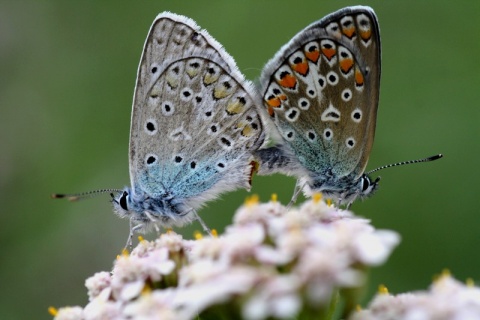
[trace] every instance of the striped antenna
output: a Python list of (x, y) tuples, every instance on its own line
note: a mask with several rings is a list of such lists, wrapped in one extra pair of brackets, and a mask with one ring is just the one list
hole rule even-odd
[(120, 189), (100, 189), (102, 190), (97, 190), (80, 193), (74, 194), (55, 194), (55, 193), (51, 195), (51, 198), (56, 199), (66, 198), (67, 200), (71, 201), (75, 201), (87, 199), (101, 194), (108, 193), (113, 194), (111, 193), (115, 193), (124, 191)]
[(426, 158), (401, 162), (385, 165), (378, 168), (372, 170), (366, 173), (366, 175), (369, 175), (374, 172), (387, 168), (404, 165), (417, 163), (434, 161), (439, 159), (443, 157), (443, 155), (441, 154), (436, 154), (438, 155), (431, 156)]

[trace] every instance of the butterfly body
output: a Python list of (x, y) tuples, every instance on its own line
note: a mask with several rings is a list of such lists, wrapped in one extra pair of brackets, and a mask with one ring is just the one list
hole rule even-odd
[(350, 203), (358, 197), (364, 197), (376, 190), (378, 180), (373, 181), (364, 172), (373, 143), (378, 105), (381, 67), (380, 60), (381, 55), (379, 30), (376, 16), (370, 7), (357, 6), (342, 9), (310, 25), (299, 33), (279, 51), (265, 67), (260, 79), (260, 91), (264, 104), (281, 137), (281, 143), (275, 147), (257, 151), (261, 159), (260, 174), (268, 174), (274, 172), (283, 172), (300, 178), (297, 184), (308, 195), (314, 192), (321, 192), (341, 203)]
[(262, 123), (255, 104), (258, 98), (253, 87), (238, 70), (233, 60), (218, 43), (205, 31), (200, 29), (192, 19), (170, 13), (162, 13), (155, 19), (146, 41), (138, 71), (132, 114), (130, 141), (130, 169), (131, 185), (115, 195), (113, 201), (115, 210), (119, 216), (128, 218), (143, 228), (155, 223), (167, 227), (174, 225), (180, 226), (197, 218), (195, 211), (205, 202), (214, 199), (221, 193), (241, 188), (249, 189), (252, 170), (253, 152), (263, 143), (264, 137)]

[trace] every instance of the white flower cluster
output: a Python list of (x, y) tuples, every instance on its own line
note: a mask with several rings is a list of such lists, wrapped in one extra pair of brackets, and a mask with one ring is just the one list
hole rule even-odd
[(173, 319), (231, 318), (240, 319), (283, 319), (313, 315), (317, 318), (331, 311), (331, 303), (342, 289), (354, 289), (363, 285), (366, 267), (379, 265), (385, 261), (399, 241), (399, 237), (395, 232), (376, 230), (364, 219), (353, 216), (350, 212), (336, 209), (324, 203), (318, 195), (298, 208), (288, 210), (277, 201), (261, 204), (256, 199), (249, 199), (237, 212), (234, 218), (234, 224), (228, 227), (223, 235), (216, 237), (206, 237), (196, 240), (184, 240), (181, 236), (170, 231), (151, 242), (142, 240), (131, 254), (118, 257), (111, 273), (103, 272), (97, 273), (86, 281), (90, 301), (83, 311), (80, 307), (62, 308), (56, 314), (55, 320), (102, 319)]
[(442, 320), (453, 320), (480, 319), (480, 288), (472, 285), (474, 284), (464, 284), (454, 279), (447, 272), (432, 284), (429, 291), (408, 293), (393, 295), (386, 293), (379, 293), (371, 302), (368, 309), (354, 313), (350, 320), (385, 320), (389, 319), (408, 320), (427, 320), (431, 319)]

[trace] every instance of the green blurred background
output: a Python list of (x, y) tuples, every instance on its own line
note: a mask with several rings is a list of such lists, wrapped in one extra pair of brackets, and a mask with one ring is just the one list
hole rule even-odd
[[(127, 155), (131, 104), (138, 62), (147, 32), (155, 16), (165, 10), (189, 16), (226, 47), (248, 79), (257, 79), (264, 64), (285, 42), (308, 24), (344, 6), (359, 4), (355, 1), (154, 1), (133, 1), (122, 3), (115, 1), (0, 1), (0, 245), (0, 319), (48, 319), (47, 306), (86, 305), (87, 298), (84, 280), (97, 271), (110, 270), (114, 259), (125, 244), (129, 224), (113, 215), (108, 195), (77, 203), (50, 200), (51, 192), (77, 192), (109, 187), (120, 188), (129, 183)], [(372, 219), (374, 226), (398, 231), (404, 239), (388, 262), (372, 271), (367, 299), (382, 282), (394, 293), (427, 288), (434, 274), (448, 267), (458, 279), (480, 279), (478, 192), (479, 174), (480, 66), (478, 60), (480, 53), (480, 2), (468, 0), (446, 1), (378, 1), (360, 3), (374, 7), (379, 19), (383, 50), (383, 69), (376, 139), (370, 159), (369, 169), (388, 163), (444, 153), (445, 158), (439, 161), (382, 171), (381, 189), (373, 198), (353, 206), (353, 212)], [(248, 193), (240, 191), (225, 195), (200, 212), (208, 226), (222, 230)], [(289, 201), (295, 180), (279, 176), (255, 178), (253, 191), (265, 201), (275, 192), (284, 204)], [(188, 238), (200, 226), (196, 225), (180, 230)]]

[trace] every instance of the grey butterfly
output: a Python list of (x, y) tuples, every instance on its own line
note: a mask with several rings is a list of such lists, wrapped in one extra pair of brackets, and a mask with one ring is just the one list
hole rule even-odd
[[(256, 152), (261, 161), (259, 174), (268, 174), (280, 172), (295, 176), (299, 179), (292, 200), (296, 199), (299, 192), (303, 189), (306, 195), (319, 192), (341, 204), (349, 205), (358, 198), (364, 198), (374, 193), (378, 186), (379, 177), (372, 181), (368, 173), (364, 173), (374, 139), (379, 96), (381, 65), (381, 48), (378, 21), (373, 9), (363, 6), (356, 6), (341, 9), (308, 26), (291, 39), (266, 65), (260, 78), (260, 92), (263, 102), (281, 137), (281, 143), (274, 147)], [(435, 160), (442, 156), (438, 155), (433, 157), (385, 166), (381, 168), (402, 164)]]
[[(205, 30), (201, 30), (192, 19), (166, 12), (158, 15), (154, 21), (146, 40), (138, 70), (131, 121), (129, 154), (131, 187), (116, 191), (112, 201), (116, 212), (120, 217), (130, 219), (132, 231), (142, 231), (151, 226), (181, 226), (196, 219), (208, 230), (195, 211), (207, 201), (213, 199), (222, 193), (240, 188), (249, 189), (254, 163), (253, 152), (263, 143), (264, 135), (262, 123), (255, 102), (259, 99), (253, 86), (239, 71), (232, 57)], [(61, 197), (79, 198), (75, 195), (55, 195)]]

